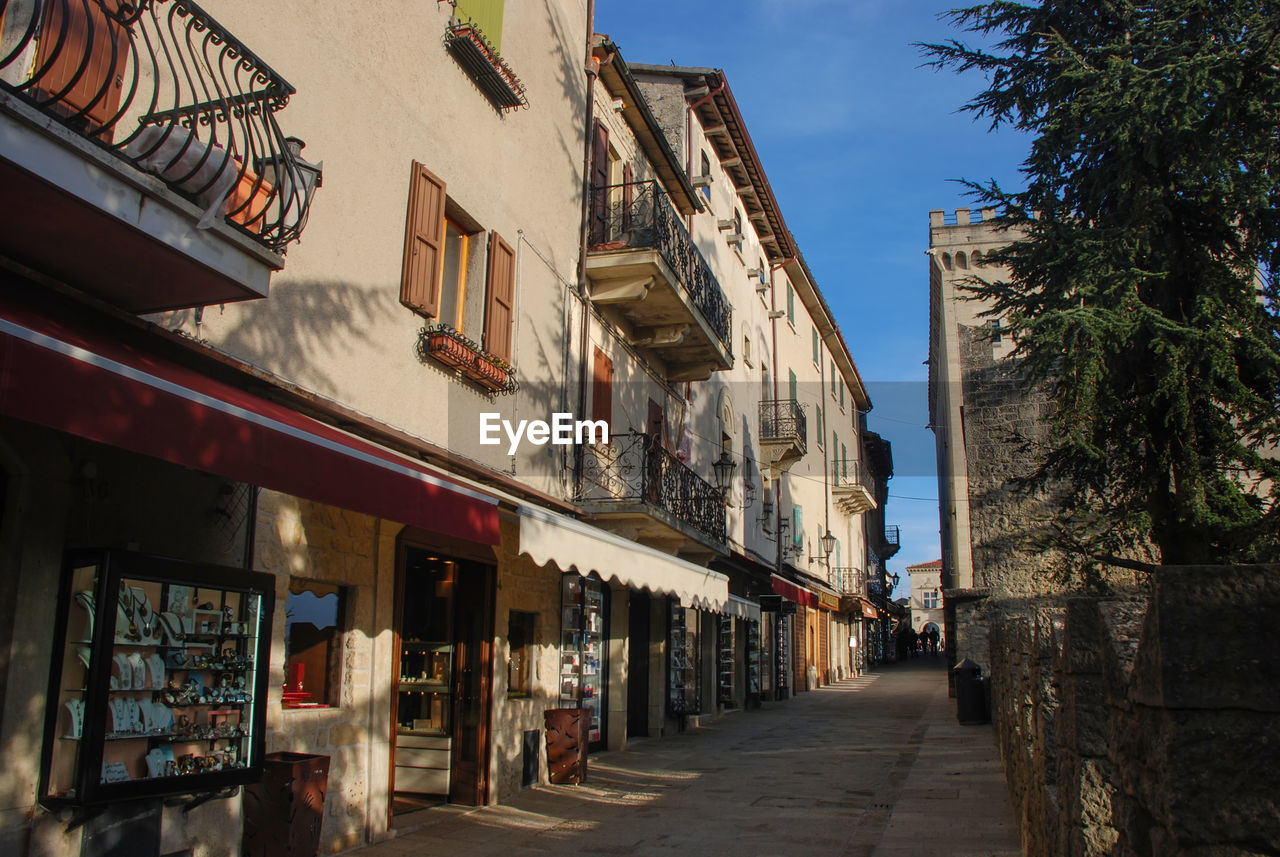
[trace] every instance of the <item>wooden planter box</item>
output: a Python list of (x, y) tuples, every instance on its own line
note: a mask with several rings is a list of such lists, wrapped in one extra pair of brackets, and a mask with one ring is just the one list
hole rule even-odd
[(266, 219), (265, 213), (271, 198), (272, 186), (264, 180), (259, 180), (258, 174), (246, 170), (228, 196), (225, 208), (229, 221), (239, 224), (247, 230), (256, 234), (261, 232)]

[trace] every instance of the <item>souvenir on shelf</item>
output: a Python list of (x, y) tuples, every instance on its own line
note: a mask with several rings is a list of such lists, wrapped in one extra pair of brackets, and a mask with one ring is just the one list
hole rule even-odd
[(264, 746), (265, 700), (274, 582), (270, 575), (115, 550), (74, 551), (67, 554), (55, 630), (44, 741), (41, 800), (46, 806), (91, 805), (163, 795), (204, 793), (260, 779)]

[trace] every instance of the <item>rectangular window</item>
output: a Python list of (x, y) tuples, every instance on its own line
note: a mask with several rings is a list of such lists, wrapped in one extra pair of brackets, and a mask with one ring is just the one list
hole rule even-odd
[(508, 697), (529, 697), (533, 692), (533, 662), (536, 655), (535, 634), (537, 614), (513, 610), (509, 612), (508, 641), (510, 653), (508, 663)]
[(282, 697), (283, 708), (298, 708), (334, 707), (340, 704), (339, 690), (343, 641), (345, 601), (343, 587), (309, 580), (292, 579), (286, 601), (284, 640), (285, 688)]
[(831, 394), (834, 400), (837, 395), (837, 386), (838, 376), (836, 372), (836, 367), (833, 360), (830, 360)]
[(998, 344), (1002, 342), (1002, 328), (1001, 321), (997, 319), (989, 321), (992, 344)]
[(711, 174), (710, 160), (707, 152), (702, 150), (700, 159), (701, 171), (701, 176), (708, 178), (708, 182), (702, 185), (700, 189), (705, 199), (709, 201), (711, 197), (709, 178)]
[(847, 448), (842, 442), (841, 447), (841, 474), (843, 478), (848, 475), (848, 465)]
[(800, 505), (793, 506), (792, 521), (792, 540), (794, 545), (799, 545), (803, 544), (804, 537), (803, 528), (803, 511)]
[(931, 590), (923, 593), (923, 605), (925, 609), (938, 609), (938, 594), (937, 590)]
[(842, 378), (839, 385), (839, 402), (841, 410), (844, 411), (845, 407), (845, 385)]
[(795, 323), (795, 297), (794, 286), (788, 282), (787, 293), (787, 315), (789, 323), (794, 327)]
[(462, 330), (469, 243), (469, 236), (452, 220), (446, 217), (442, 253), (442, 269), (438, 295), (437, 319), (457, 330)]
[(747, 366), (752, 366), (751, 349), (751, 341), (749, 335), (744, 334), (743, 339), (743, 359)]
[(820, 342), (818, 330), (815, 325), (812, 331), (812, 360), (815, 365), (820, 365)]
[(825, 428), (823, 416), (823, 409), (821, 404), (817, 404), (815, 413), (816, 419), (816, 436), (819, 447), (823, 446), (825, 435)]

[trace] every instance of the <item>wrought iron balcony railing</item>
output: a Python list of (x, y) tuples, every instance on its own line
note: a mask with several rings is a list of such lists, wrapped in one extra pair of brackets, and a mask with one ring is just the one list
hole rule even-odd
[(675, 273), (692, 301), (726, 350), (731, 351), (732, 310), (716, 278), (662, 189), (654, 181), (603, 187), (593, 186), (592, 219), (590, 237), (591, 249), (655, 248)]
[(900, 527), (897, 525), (886, 525), (884, 532), (885, 543), (889, 548), (895, 552), (900, 548)]
[(721, 543), (726, 540), (726, 517), (724, 501), (721, 492), (704, 480), (649, 435), (634, 432), (612, 435), (608, 445), (585, 445), (577, 447), (582, 458), (577, 501), (640, 502), (662, 510), (679, 521)]
[(205, 210), (199, 226), (207, 227), (220, 217), (277, 253), (302, 232), (320, 169), (300, 159), (301, 141), (285, 136), (274, 119), (296, 90), (223, 27), (191, 0), (33, 0), (22, 4), (0, 0), (0, 19), (5, 18), (5, 47), (0, 49), (0, 86), (89, 140), (144, 171), (158, 175), (169, 187)]
[(862, 570), (856, 567), (832, 567), (831, 572), (831, 582), (834, 588), (842, 595), (857, 595), (862, 593), (864, 577)]
[(761, 439), (767, 441), (792, 441), (798, 444), (800, 452), (804, 453), (806, 447), (807, 429), (806, 417), (799, 403), (795, 399), (763, 400), (760, 406), (760, 425)]
[(833, 468), (832, 488), (864, 488), (873, 498), (875, 495), (875, 485), (871, 469), (863, 466), (863, 461), (854, 461), (847, 464), (842, 463)]

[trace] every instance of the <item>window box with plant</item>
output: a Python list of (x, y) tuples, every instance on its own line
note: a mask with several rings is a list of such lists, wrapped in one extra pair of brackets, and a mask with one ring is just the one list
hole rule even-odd
[(489, 392), (498, 393), (512, 393), (517, 387), (513, 367), (502, 359), (485, 351), (475, 342), (446, 324), (424, 326), (420, 333), (420, 353), (457, 371)]

